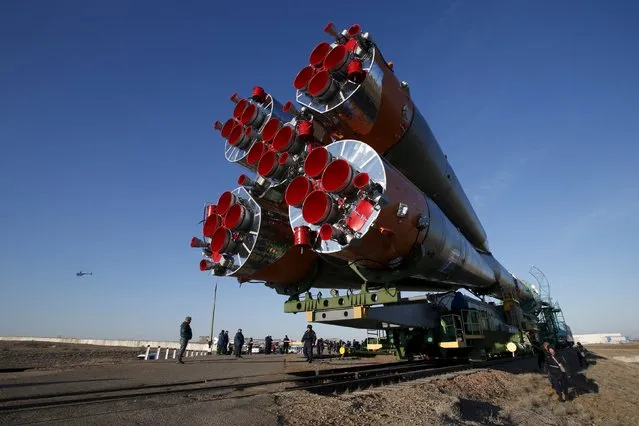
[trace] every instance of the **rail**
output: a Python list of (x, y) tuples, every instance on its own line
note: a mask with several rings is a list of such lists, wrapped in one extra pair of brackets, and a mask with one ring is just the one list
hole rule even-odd
[[(307, 391), (324, 394), (359, 388), (366, 385), (373, 386), (450, 373), (493, 365), (512, 361), (521, 358), (508, 358), (476, 363), (457, 364), (441, 367), (436, 361), (392, 363), (360, 366), (332, 370), (310, 374), (303, 372), (297, 373), (297, 377), (291, 377), (293, 373), (284, 377), (256, 381), (219, 384), (224, 381), (228, 382), (239, 378), (208, 379), (147, 385), (120, 387), (59, 393), (47, 393), (18, 397), (0, 398), (0, 412), (51, 408), (79, 404), (108, 402), (118, 400), (185, 393), (206, 392), (217, 393), (218, 399), (232, 397), (233, 391), (243, 391), (242, 396), (248, 396), (244, 391), (253, 388), (260, 388), (270, 385), (290, 385), (286, 387), (269, 390), (261, 389), (254, 394), (276, 393), (295, 391)], [(269, 374), (256, 376), (274, 377), (279, 375)]]

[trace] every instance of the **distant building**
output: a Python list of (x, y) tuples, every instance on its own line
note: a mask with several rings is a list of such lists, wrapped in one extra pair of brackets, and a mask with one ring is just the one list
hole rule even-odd
[(576, 334), (573, 336), (575, 342), (580, 342), (583, 344), (617, 344), (630, 342), (629, 341), (628, 337), (623, 335), (620, 333), (598, 333), (594, 334)]
[(209, 340), (209, 336), (199, 336), (199, 338), (198, 343), (205, 344), (207, 344)]

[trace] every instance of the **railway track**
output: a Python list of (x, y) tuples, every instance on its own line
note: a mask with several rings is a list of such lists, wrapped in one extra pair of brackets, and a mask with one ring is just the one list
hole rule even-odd
[(458, 363), (451, 365), (441, 366), (435, 361), (409, 362), (369, 365), (320, 371), (294, 373), (286, 375), (264, 375), (273, 378), (261, 380), (234, 383), (238, 378), (190, 381), (148, 385), (119, 387), (60, 393), (45, 393), (19, 397), (0, 398), (0, 412), (45, 409), (80, 404), (103, 403), (121, 400), (206, 392), (213, 399), (235, 398), (261, 394), (269, 394), (296, 391), (306, 391), (322, 394), (332, 394), (450, 373), (477, 368), (484, 368), (510, 361), (510, 358), (479, 363)]

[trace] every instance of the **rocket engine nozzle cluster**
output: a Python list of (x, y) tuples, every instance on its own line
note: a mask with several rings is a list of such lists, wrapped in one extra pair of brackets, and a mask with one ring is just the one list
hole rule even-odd
[[(415, 290), (467, 287), (494, 294), (514, 294), (521, 298), (535, 298), (532, 292), (495, 260), (488, 250), (485, 232), (452, 168), (428, 125), (411, 98), (408, 83), (398, 80), (393, 64), (385, 60), (370, 34), (357, 23), (340, 32), (330, 23), (324, 30), (332, 40), (318, 42), (309, 53), (308, 62), (293, 78), (297, 106), (290, 101), (282, 104), (263, 88), (257, 85), (246, 99), (233, 93), (231, 119), (215, 122), (214, 127), (225, 140), (225, 157), (255, 173), (254, 178), (243, 174), (238, 178), (238, 188), (223, 193), (216, 203), (205, 206), (202, 237), (191, 240), (191, 247), (202, 248), (204, 257), (199, 269), (242, 280), (262, 280), (286, 295), (304, 291), (311, 287), (360, 288), (361, 280)], [(356, 275), (338, 268), (357, 269)]]

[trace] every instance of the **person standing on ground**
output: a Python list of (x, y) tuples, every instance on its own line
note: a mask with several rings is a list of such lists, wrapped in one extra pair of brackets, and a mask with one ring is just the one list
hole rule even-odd
[(540, 346), (538, 343), (534, 344), (533, 345), (533, 351), (536, 353), (537, 357), (537, 365), (538, 369), (542, 374), (544, 371), (544, 369), (546, 361), (546, 355), (545, 348), (549, 345), (546, 343)]
[(553, 348), (548, 345), (546, 347), (547, 352), (546, 357), (549, 380), (551, 385), (556, 392), (560, 401), (565, 401), (569, 391), (570, 384), (567, 367), (567, 364), (564, 358), (558, 354), (556, 352)]
[(234, 349), (236, 358), (241, 358), (243, 345), (244, 345), (244, 339), (245, 341), (242, 331), (242, 329), (238, 329), (238, 331), (234, 337)]
[(222, 346), (222, 352), (224, 355), (228, 355), (229, 353), (229, 347), (228, 349), (229, 343), (229, 339), (228, 330), (225, 330), (224, 332)]
[(218, 336), (218, 340), (216, 346), (216, 351), (217, 355), (221, 355), (223, 354), (222, 349), (222, 345), (224, 337), (224, 330), (221, 330), (221, 331)]
[(271, 353), (272, 345), (272, 339), (270, 335), (267, 335), (264, 340), (265, 341), (264, 345), (265, 354), (269, 354)]
[(188, 343), (192, 338), (192, 331), (190, 325), (191, 321), (191, 317), (187, 316), (181, 325), (180, 330), (180, 348), (177, 363), (184, 364), (182, 359), (187, 347)]
[(588, 366), (588, 362), (586, 356), (587, 352), (580, 342), (577, 342), (576, 351), (577, 349), (577, 355), (579, 363), (580, 368), (587, 368)]
[(286, 334), (283, 340), (283, 349), (285, 354), (287, 354), (289, 353), (290, 341), (289, 337)]
[(316, 341), (316, 333), (312, 329), (312, 325), (309, 324), (306, 331), (303, 336), (301, 340), (303, 344), (303, 351), (304, 355), (310, 364), (313, 360), (313, 346)]
[(251, 355), (252, 353), (253, 343), (253, 339), (254, 338), (250, 337), (248, 343), (247, 342), (248, 355)]

